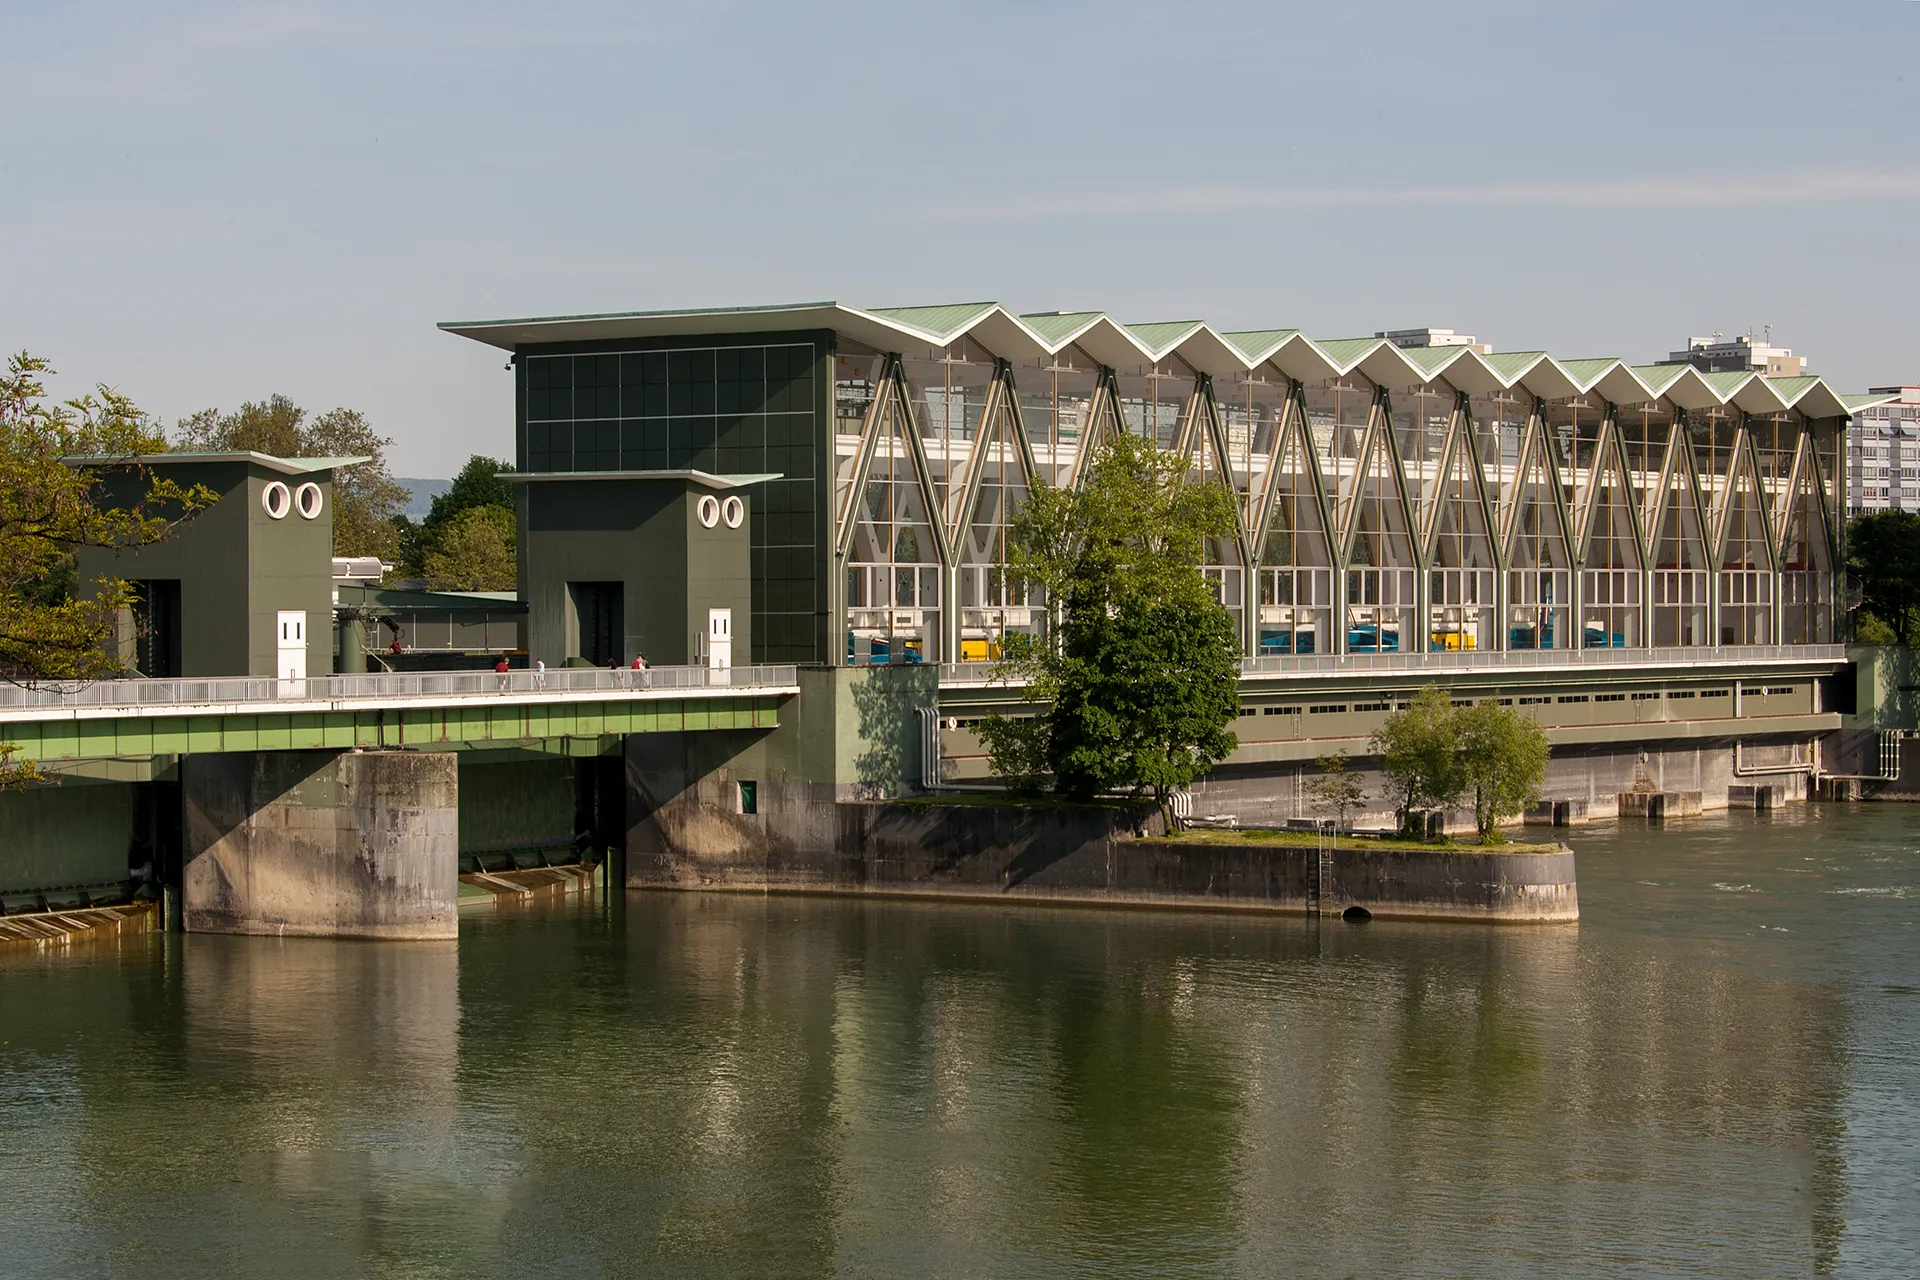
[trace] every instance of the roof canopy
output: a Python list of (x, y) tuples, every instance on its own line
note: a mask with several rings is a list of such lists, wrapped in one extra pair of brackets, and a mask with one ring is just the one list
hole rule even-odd
[(254, 451), (183, 452), (127, 455), (81, 455), (63, 459), (71, 465), (91, 465), (154, 466), (235, 462), (247, 462), (284, 475), (301, 475), (330, 471), (371, 461), (371, 456), (354, 456), (286, 459)]
[(541, 472), (519, 472), (504, 474), (499, 478), (513, 484), (534, 484), (558, 481), (668, 480), (693, 482), (712, 489), (732, 489), (784, 478), (784, 473), (753, 473), (721, 475), (693, 469), (657, 469), (647, 470)]
[(1733, 404), (1754, 414), (1795, 409), (1813, 417), (1836, 417), (1898, 398), (1892, 395), (1844, 396), (1813, 376), (1771, 378), (1759, 373), (1702, 373), (1686, 365), (1631, 366), (1616, 358), (1559, 360), (1541, 351), (1482, 354), (1468, 346), (1402, 349), (1385, 338), (1313, 340), (1294, 328), (1222, 332), (1199, 320), (1124, 325), (1097, 311), (1015, 314), (992, 302), (866, 309), (832, 301), (753, 307), (658, 311), (442, 323), (440, 329), (506, 350), (547, 343), (828, 329), (878, 351), (902, 351), (917, 346), (945, 347), (969, 337), (994, 354), (1016, 362), (1047, 357), (1074, 343), (1097, 361), (1118, 368), (1176, 362), (1219, 379), (1268, 370), (1305, 381), (1358, 374), (1390, 386), (1443, 380), (1472, 394), (1522, 387), (1546, 398), (1593, 394), (1624, 405), (1662, 399), (1691, 409)]

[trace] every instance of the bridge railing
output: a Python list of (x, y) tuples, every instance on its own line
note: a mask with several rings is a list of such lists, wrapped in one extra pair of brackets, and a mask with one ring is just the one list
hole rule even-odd
[(711, 669), (703, 666), (665, 666), (646, 669), (552, 668), (543, 674), (520, 669), (503, 674), (490, 671), (342, 674), (294, 680), (260, 677), (151, 680), (131, 679), (25, 685), (0, 684), (0, 708), (148, 707), (174, 705), (261, 703), (285, 701), (373, 701), (382, 699), (492, 697), (504, 694), (561, 695), (579, 693), (774, 688), (794, 686), (798, 677), (792, 664)]
[[(1553, 650), (1445, 651), (1404, 653), (1312, 654), (1271, 655), (1241, 660), (1242, 680), (1291, 675), (1345, 675), (1399, 673), (1433, 676), (1540, 668), (1589, 668), (1599, 670), (1638, 667), (1716, 665), (1794, 661), (1807, 662), (1845, 662), (1846, 646), (1805, 644), (1638, 648), (1604, 648)], [(996, 663), (989, 661), (941, 664), (938, 677), (942, 686), (992, 683)]]

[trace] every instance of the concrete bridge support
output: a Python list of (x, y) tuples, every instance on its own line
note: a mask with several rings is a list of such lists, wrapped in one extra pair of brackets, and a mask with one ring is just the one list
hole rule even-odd
[(186, 756), (181, 761), (185, 830), (182, 886), (184, 927), (190, 932), (449, 940), (457, 937), (458, 811), (457, 756), (450, 752), (316, 750), (243, 752)]

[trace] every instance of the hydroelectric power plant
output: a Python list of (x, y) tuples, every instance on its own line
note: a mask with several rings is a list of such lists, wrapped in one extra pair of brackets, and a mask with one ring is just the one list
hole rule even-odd
[[(993, 670), (1008, 634), (1044, 632), (1048, 606), (1007, 572), (1007, 523), (1032, 485), (1072, 485), (1099, 440), (1130, 432), (1186, 454), (1234, 495), (1237, 525), (1202, 565), (1243, 642), (1238, 749), (1187, 797), (1195, 815), (1268, 825), (1306, 817), (1314, 759), (1341, 749), (1363, 757), (1372, 731), (1422, 684), (1514, 705), (1542, 725), (1554, 747), (1540, 822), (1776, 805), (1898, 778), (1901, 671), (1840, 645), (1841, 430), (1874, 397), (1842, 396), (1821, 379), (1489, 350), (1441, 329), (1326, 342), (1286, 329), (1223, 333), (1200, 321), (1125, 325), (1093, 311), (1016, 315), (994, 304), (871, 309), (819, 304), (456, 323), (444, 330), (509, 352), (515, 413), (519, 589), (509, 597), (390, 590), (329, 556), (332, 472), (357, 460), (207, 453), (74, 461), (129, 493), (137, 467), (210, 488), (220, 500), (163, 544), (118, 557), (83, 553), (79, 577), (121, 576), (137, 587), (120, 642), (128, 678), (84, 686), (0, 689), (0, 735), (59, 781), (1, 798), (0, 899), (8, 910), (115, 900), (148, 883), (186, 930), (450, 937), (460, 868), (546, 860), (596, 861), (630, 887), (939, 891), (953, 861), (903, 871), (890, 799), (992, 785), (976, 726), (984, 715), (1032, 710)], [(1000, 859), (981, 881), (1019, 888), (1008, 858), (1046, 845), (1033, 816), (953, 839), (953, 858)]]

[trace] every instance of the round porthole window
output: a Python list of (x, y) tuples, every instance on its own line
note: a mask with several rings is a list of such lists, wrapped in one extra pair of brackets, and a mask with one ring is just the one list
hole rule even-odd
[(276, 520), (282, 519), (288, 514), (292, 504), (291, 492), (286, 484), (276, 480), (265, 485), (262, 491), (262, 501), (263, 509), (270, 518)]
[(726, 526), (731, 529), (736, 529), (740, 527), (744, 520), (745, 513), (743, 500), (737, 496), (728, 496), (722, 504), (722, 513)]
[(711, 494), (701, 496), (698, 500), (696, 508), (697, 517), (703, 526), (709, 528), (715, 527), (720, 519), (721, 512), (719, 500)]
[(323, 494), (317, 483), (308, 482), (300, 485), (294, 492), (294, 505), (302, 517), (309, 520), (317, 518), (323, 508)]

